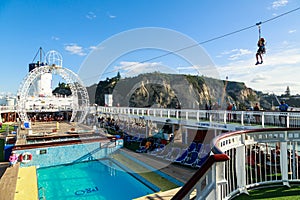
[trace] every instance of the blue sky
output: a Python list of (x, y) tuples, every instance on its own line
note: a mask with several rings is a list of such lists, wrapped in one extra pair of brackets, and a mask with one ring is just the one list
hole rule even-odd
[[(108, 41), (121, 33), (132, 30), (153, 27), (171, 30), (185, 36), (198, 43), (235, 31), (251, 26), (260, 21), (265, 21), (296, 8), (300, 7), (300, 2), (296, 0), (247, 0), (243, 1), (235, 0), (206, 0), (201, 1), (197, 0), (127, 0), (103, 0), (99, 1), (87, 0), (42, 0), (17, 1), (1, 0), (0, 5), (0, 26), (1, 34), (0, 41), (1, 75), (0, 94), (10, 92), (14, 94), (18, 91), (19, 85), (28, 72), (28, 64), (32, 61), (40, 46), (45, 52), (56, 49), (63, 57), (63, 66), (72, 70), (77, 73), (82, 70), (83, 64), (89, 57), (92, 51), (100, 47), (104, 41)], [(255, 66), (255, 55), (257, 48), (258, 28), (254, 27), (223, 38), (202, 44), (203, 52), (207, 54), (214, 64), (219, 74), (219, 78), (224, 79), (227, 75), (229, 80), (245, 82), (248, 87), (265, 92), (282, 94), (289, 85), (292, 94), (300, 94), (300, 82), (298, 76), (300, 69), (300, 10), (291, 13), (268, 22), (262, 25), (262, 36), (267, 40), (267, 53), (264, 57), (264, 64)], [(106, 66), (98, 66), (103, 67), (102, 74), (90, 71), (90, 76), (96, 76), (98, 80), (114, 75), (121, 69), (121, 74), (130, 75), (125, 69), (130, 66), (131, 72), (137, 72), (133, 68), (141, 67), (141, 64), (148, 69), (159, 69), (163, 66), (177, 73), (191, 73), (189, 63), (175, 55), (170, 55), (151, 60), (151, 58), (165, 54), (167, 51), (159, 49), (146, 49), (122, 54)], [(120, 48), (125, 44), (121, 43), (114, 48)], [(140, 63), (149, 59), (148, 63)], [(126, 42), (134, 42), (134, 39)]]

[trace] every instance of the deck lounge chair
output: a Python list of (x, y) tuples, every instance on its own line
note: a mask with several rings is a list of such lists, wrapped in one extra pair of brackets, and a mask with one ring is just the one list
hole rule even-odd
[(135, 151), (138, 153), (142, 153), (147, 151), (148, 150), (144, 147), (146, 146), (141, 146), (140, 148)]
[(164, 150), (165, 146), (164, 144), (159, 144), (155, 143), (154, 146), (155, 148), (151, 150), (150, 150), (149, 154), (151, 155), (155, 155), (159, 153)]
[(171, 152), (165, 157), (165, 159), (172, 162), (176, 160), (181, 154), (179, 153), (181, 153), (181, 149), (178, 147), (173, 147)]
[(184, 159), (186, 160), (182, 163), (185, 165), (187, 165), (191, 166), (197, 161), (198, 157), (198, 152), (194, 151), (192, 152), (191, 152), (187, 159)]
[(184, 161), (188, 158), (188, 154), (189, 154), (188, 150), (184, 150), (186, 151), (182, 151), (184, 152), (180, 155), (182, 156), (180, 156), (176, 159), (173, 161), (176, 163), (184, 163)]
[(124, 137), (125, 143), (130, 143), (131, 139), (131, 136), (129, 135), (127, 135)]
[(202, 147), (202, 143), (198, 143), (195, 149), (195, 151), (199, 153)]
[(210, 144), (203, 144), (201, 148), (199, 153), (199, 157), (203, 157), (211, 152), (211, 148)]
[(188, 151), (191, 152), (195, 150), (197, 146), (198, 145), (194, 142), (192, 142), (188, 148)]
[(168, 146), (167, 146), (162, 150), (164, 151), (159, 152), (161, 153), (156, 154), (156, 157), (162, 158), (166, 157), (171, 151), (173, 149)]
[(141, 142), (145, 139), (146, 139), (145, 135), (143, 134), (139, 134), (139, 138), (135, 141), (137, 142)]
[(207, 154), (202, 157), (198, 157), (197, 161), (193, 164), (192, 163), (192, 167), (199, 168), (203, 165), (208, 158), (210, 154), (209, 152), (208, 154)]
[(134, 136), (130, 139), (129, 143), (130, 142), (137, 142), (139, 140), (140, 136), (140, 134), (138, 134)]

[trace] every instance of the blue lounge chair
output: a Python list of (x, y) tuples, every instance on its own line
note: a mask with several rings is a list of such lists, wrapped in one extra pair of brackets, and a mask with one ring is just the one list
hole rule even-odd
[(157, 157), (162, 158), (166, 157), (171, 151), (173, 149), (168, 146), (166, 146), (163, 151), (159, 152), (161, 153), (156, 154)]
[(155, 155), (163, 151), (165, 147), (165, 145), (163, 144), (155, 144), (156, 146), (157, 147), (148, 154)]
[(202, 143), (198, 143), (195, 149), (195, 151), (199, 153), (202, 147)]
[(178, 147), (173, 147), (171, 152), (165, 157), (165, 159), (172, 162), (176, 160), (181, 154), (179, 153), (181, 153), (181, 149)]
[(188, 151), (191, 152), (195, 150), (197, 145), (195, 142), (192, 142), (188, 148)]
[(203, 144), (201, 148), (199, 153), (199, 157), (203, 157), (211, 152), (211, 148), (210, 144)]
[(138, 134), (134, 136), (130, 139), (130, 142), (137, 142), (139, 140), (140, 136), (140, 134)]
[(192, 166), (196, 168), (200, 168), (206, 161), (208, 158), (210, 154), (209, 152), (208, 154), (207, 154), (202, 157), (198, 157), (197, 161), (192, 165)]
[(173, 161), (176, 163), (184, 163), (184, 161), (188, 158), (188, 154), (189, 154), (188, 150), (185, 150), (182, 154), (182, 155), (178, 157), (178, 158)]
[(144, 147), (146, 146), (140, 146), (140, 148), (135, 151), (138, 153), (143, 153), (147, 151), (148, 150)]
[(198, 156), (198, 152), (194, 151), (193, 152), (192, 151), (187, 159), (184, 159), (186, 160), (182, 163), (185, 165), (187, 165), (192, 166), (197, 160)]
[(139, 134), (139, 138), (135, 141), (137, 142), (141, 142), (145, 139), (146, 139), (145, 135), (143, 134)]

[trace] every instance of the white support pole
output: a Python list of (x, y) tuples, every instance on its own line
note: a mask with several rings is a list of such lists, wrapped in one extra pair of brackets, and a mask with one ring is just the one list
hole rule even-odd
[(262, 112), (261, 119), (262, 126), (264, 129), (265, 125), (265, 117), (263, 116), (265, 116), (264, 113), (265, 112)]
[(244, 111), (242, 111), (241, 114), (241, 125), (244, 125)]
[(216, 188), (215, 191), (216, 191), (215, 198), (217, 200), (222, 200), (223, 198), (222, 199), (222, 194), (221, 190), (222, 186), (223, 185), (227, 184), (227, 181), (225, 177), (225, 162), (216, 162), (215, 165), (216, 166), (215, 171)]
[[(287, 143), (285, 140), (284, 142), (280, 142), (280, 164), (282, 177), (283, 185), (290, 187), (288, 180), (288, 160), (287, 147)], [(285, 137), (287, 137), (287, 131), (285, 131)]]
[(286, 120), (286, 127), (289, 128), (290, 127), (289, 123), (290, 119), (290, 115), (289, 114), (291, 113), (287, 113)]
[[(245, 145), (243, 145), (236, 148), (236, 160), (239, 162), (236, 162), (236, 173), (240, 175), (238, 176), (237, 177), (237, 186), (239, 189), (241, 194), (242, 193), (248, 194), (248, 192), (246, 188), (246, 168), (245, 149)], [(243, 134), (242, 136), (244, 136)]]

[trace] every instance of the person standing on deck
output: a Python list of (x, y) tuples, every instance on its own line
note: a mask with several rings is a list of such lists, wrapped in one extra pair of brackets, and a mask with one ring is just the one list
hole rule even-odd
[(231, 115), (232, 107), (233, 107), (231, 103), (229, 102), (228, 101), (227, 107), (226, 111), (227, 109), (228, 113), (227, 115), (228, 121), (231, 121)]
[(233, 103), (232, 106), (233, 116), (233, 120), (236, 121), (237, 117), (236, 112), (235, 112), (237, 109), (236, 105)]
[(17, 155), (13, 150), (9, 158), (10, 166), (13, 167), (17, 162), (18, 160), (18, 156)]
[(260, 114), (259, 116), (258, 111), (260, 111), (260, 109), (258, 103), (256, 103), (254, 107), (254, 111), (255, 115), (254, 113), (256, 124), (259, 124), (260, 122)]
[[(280, 113), (279, 117), (280, 125), (282, 126), (287, 124), (287, 117), (285, 113), (282, 115)], [(279, 110), (282, 112), (287, 112), (289, 106), (283, 101), (281, 101), (281, 104), (279, 106)], [(284, 118), (284, 122), (285, 121), (283, 125), (282, 122), (282, 118)]]

